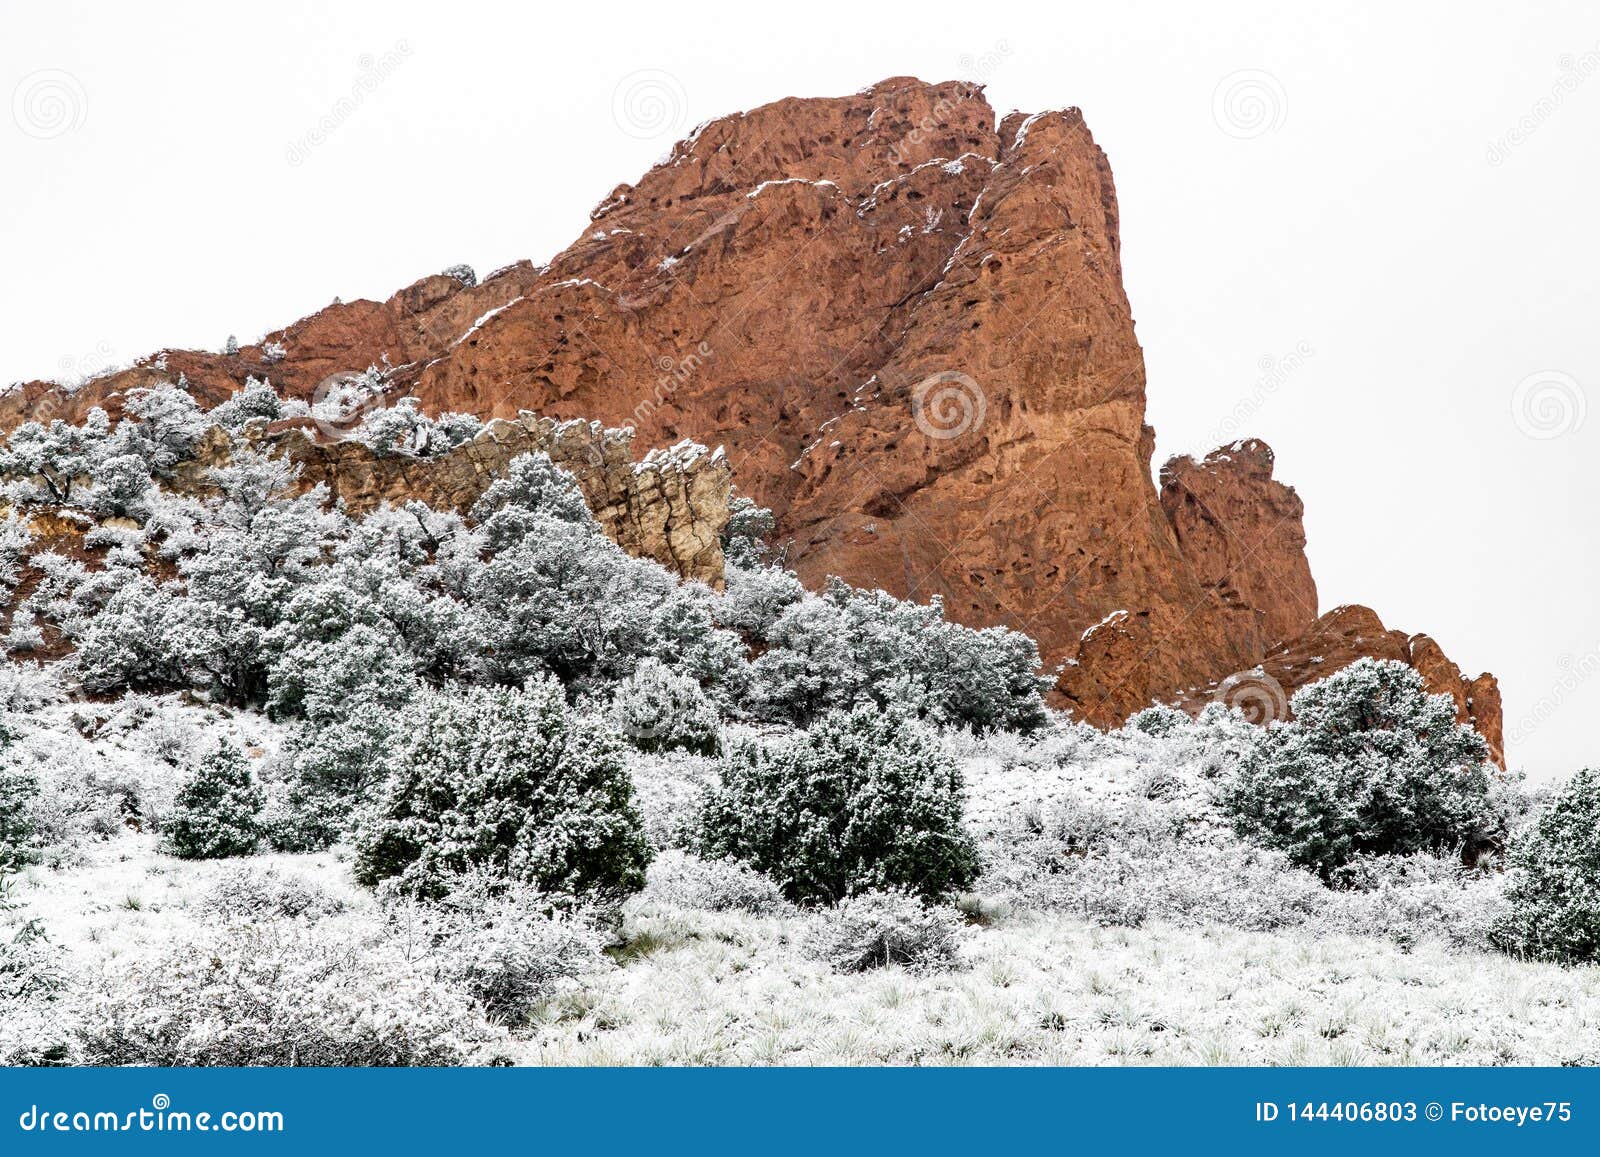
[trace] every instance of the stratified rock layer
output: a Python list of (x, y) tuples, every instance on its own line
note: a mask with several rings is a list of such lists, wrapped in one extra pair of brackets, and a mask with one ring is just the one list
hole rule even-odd
[[(682, 576), (721, 587), (724, 567), (720, 537), (728, 522), (731, 475), (724, 453), (686, 442), (633, 459), (633, 431), (601, 427), (600, 422), (558, 421), (524, 412), (515, 420), (492, 420), (474, 440), (439, 456), (419, 458), (400, 454), (380, 456), (360, 442), (318, 440), (314, 423), (290, 420), (256, 432), (260, 449), (286, 456), (301, 467), (297, 486), (306, 491), (320, 484), (352, 514), (360, 515), (379, 506), (417, 499), (437, 509), (468, 510), (515, 456), (540, 451), (574, 475), (587, 503), (606, 534), (634, 556), (653, 559)], [(207, 472), (229, 458), (229, 438), (215, 427), (192, 460), (180, 469), (176, 485), (192, 492), (205, 492)]]
[[(382, 366), (393, 396), (411, 392), (428, 408), (513, 419), (520, 411), (634, 427), (642, 445), (722, 445), (735, 485), (775, 511), (794, 566), (812, 584), (831, 574), (921, 600), (941, 594), (953, 618), (973, 625), (1006, 624), (1036, 636), (1050, 665), (1062, 664), (1057, 701), (1095, 724), (1114, 724), (1142, 705), (1249, 670), (1316, 623), (1299, 498), (1272, 477), (1271, 451), (1256, 441), (1168, 464), (1159, 496), (1150, 476), (1154, 434), (1144, 423), (1145, 370), (1121, 276), (1119, 213), (1110, 168), (1076, 108), (997, 120), (978, 86), (894, 78), (844, 98), (785, 100), (703, 125), (635, 184), (617, 186), (592, 213), (590, 225), (548, 267), (514, 266), (473, 285), (447, 275), (423, 279), (386, 302), (335, 305), (229, 357), (179, 351), (64, 396), (37, 382), (0, 399), (0, 422), (118, 403), (122, 390), (180, 373), (209, 402), (262, 373), (293, 395), (310, 398), (331, 375)], [(435, 494), (432, 467), (372, 463), (358, 450), (337, 447), (306, 458), (307, 475), (364, 495)], [(700, 574), (714, 561), (699, 529), (662, 548), (685, 523), (644, 521), (634, 547)], [(1486, 732), (1497, 692), (1486, 675), (1465, 692)], [(461, 467), (469, 491), (482, 477), (475, 460)], [(672, 511), (668, 498), (642, 508)]]

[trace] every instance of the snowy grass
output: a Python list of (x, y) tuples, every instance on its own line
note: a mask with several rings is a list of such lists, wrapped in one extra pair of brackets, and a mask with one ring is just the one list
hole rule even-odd
[[(628, 905), (617, 964), (545, 1005), (509, 1048), (516, 1063), (555, 1065), (1001, 1064), (1322, 1065), (1559, 1065), (1600, 1063), (1600, 968), (1565, 968), (1427, 944), (1408, 950), (1371, 938), (1286, 929), (1268, 933), (1154, 923), (1141, 928), (1104, 928), (1069, 915), (1018, 913), (962, 929), (957, 969), (927, 975), (892, 966), (855, 974), (838, 974), (807, 952), (807, 938), (828, 913), (701, 911), (667, 902), (648, 890)], [(355, 917), (376, 910), (337, 855), (259, 857), (194, 864), (160, 855), (149, 836), (130, 833), (105, 843), (79, 866), (59, 871), (31, 870), (17, 894), (16, 920), (37, 914), (78, 967), (96, 967), (119, 953), (193, 935), (209, 919), (200, 900), (218, 879), (246, 864), (309, 880), (344, 900)]]
[(920, 975), (895, 967), (848, 975), (835, 974), (803, 953), (806, 917), (777, 918), (691, 911), (644, 899), (628, 916), (633, 945), (624, 967), (600, 978), (580, 994), (554, 1004), (518, 1062), (557, 1065), (855, 1065), (958, 1064), (1099, 1065), (1555, 1065), (1600, 1063), (1600, 973), (1427, 948), (1409, 953), (1367, 938), (1171, 927), (1103, 928), (1065, 917), (1024, 918), (967, 930), (960, 971)]

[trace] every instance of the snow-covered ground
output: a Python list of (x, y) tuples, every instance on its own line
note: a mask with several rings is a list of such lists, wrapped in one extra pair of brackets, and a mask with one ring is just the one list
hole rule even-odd
[[(1430, 861), (1370, 890), (1336, 892), (1278, 859), (1244, 848), (1211, 820), (1202, 786), (1214, 753), (1186, 741), (1061, 731), (1038, 740), (951, 738), (968, 778), (968, 820), (984, 846), (986, 874), (965, 901), (954, 967), (928, 972), (894, 966), (841, 975), (816, 958), (807, 945), (831, 911), (701, 911), (659, 873), (624, 909), (621, 931), (603, 967), (570, 981), (525, 1024), (495, 1038), (495, 1055), (522, 1064), (1600, 1064), (1600, 969), (1525, 962), (1478, 948), (1483, 915), (1499, 900), (1499, 880)], [(206, 898), (244, 865), (305, 881), (358, 925), (382, 929), (379, 901), (354, 883), (346, 851), (193, 862), (162, 855), (155, 834), (124, 828), (76, 839), (74, 854), (26, 868), (15, 882), (0, 937), (36, 917), (77, 979), (104, 975), (118, 960), (207, 935), (218, 921)], [(265, 719), (171, 700), (92, 709), (99, 726), (84, 722), (85, 705), (48, 704), (33, 711), (26, 745), (53, 735), (60, 761), (101, 761), (101, 774), (158, 784), (166, 752), (191, 726), (226, 727), (265, 758), (276, 737)], [(668, 849), (680, 839), (715, 761), (681, 755), (639, 758), (634, 773), (652, 840)], [(1107, 841), (1108, 852), (1042, 875), (1048, 832), (1070, 828)], [(661, 865), (683, 862), (681, 852), (667, 851)]]
[[(802, 947), (813, 915), (699, 911), (663, 902), (649, 890), (629, 904), (619, 961), (547, 1004), (532, 1026), (515, 1031), (508, 1056), (525, 1065), (776, 1064), (1558, 1065), (1600, 1063), (1600, 970), (1523, 962), (1492, 953), (1459, 953), (1431, 943), (1408, 950), (1375, 938), (1292, 930), (1260, 932), (1154, 923), (1140, 928), (1102, 927), (1073, 916), (1021, 912), (963, 930), (958, 969), (926, 975), (892, 967), (841, 976), (810, 957)], [(208, 919), (196, 900), (239, 861), (184, 862), (157, 853), (152, 837), (130, 832), (99, 845), (82, 864), (62, 870), (30, 869), (17, 897), (27, 916), (37, 915), (80, 967), (94, 968), (119, 953), (194, 934)], [(253, 857), (250, 862), (319, 883), (360, 914), (375, 906), (336, 854)]]

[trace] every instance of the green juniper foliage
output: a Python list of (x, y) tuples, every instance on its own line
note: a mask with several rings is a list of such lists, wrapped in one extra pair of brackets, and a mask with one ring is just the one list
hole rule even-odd
[(977, 847), (962, 822), (962, 776), (956, 764), (921, 726), (901, 715), (866, 706), (827, 715), (805, 733), (771, 744), (749, 739), (734, 743), (724, 758), (722, 784), (709, 794), (702, 813), (703, 853), (710, 859), (737, 857), (779, 882), (787, 897), (798, 902), (836, 902), (859, 891), (902, 888), (935, 899), (969, 885), (979, 871)]
[(233, 745), (224, 741), (203, 760), (195, 775), (179, 790), (173, 812), (166, 823), (166, 847), (174, 855), (184, 859), (205, 859), (250, 855), (257, 850), (263, 835), (261, 817), (266, 795), (254, 779), (245, 756)]
[(1600, 960), (1600, 770), (1582, 769), (1561, 790), (1533, 829), (1514, 849), (1512, 878), (1507, 889), (1508, 913), (1495, 930), (1494, 940), (1504, 948), (1539, 958), (1579, 963)]
[(1447, 696), (1428, 696), (1419, 673), (1401, 662), (1364, 659), (1294, 694), (1292, 723), (1272, 723), (1259, 742), (1246, 748), (1234, 779), (1224, 788), (1223, 801), (1241, 835), (1287, 853), (1292, 860), (1327, 876), (1359, 855), (1403, 855), (1461, 848), (1474, 842), (1492, 823), (1487, 746), (1475, 729), (1456, 723), (1454, 702)]

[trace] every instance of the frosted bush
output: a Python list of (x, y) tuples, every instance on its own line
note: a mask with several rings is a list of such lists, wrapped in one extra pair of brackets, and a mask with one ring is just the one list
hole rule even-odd
[(1388, 940), (1407, 950), (1428, 940), (1459, 949), (1484, 950), (1492, 946), (1492, 931), (1508, 910), (1502, 873), (1463, 866), (1458, 857), (1421, 855), (1364, 858), (1351, 863), (1334, 878), (1340, 889), (1331, 893), (1323, 914), (1323, 927)]
[(1360, 854), (1401, 854), (1447, 850), (1481, 842), (1496, 823), (1491, 813), (1486, 741), (1471, 727), (1455, 723), (1455, 705), (1447, 695), (1427, 696), (1420, 675), (1404, 663), (1363, 659), (1294, 694), (1292, 723), (1271, 723), (1262, 741), (1245, 752), (1222, 797), (1242, 836), (1285, 851), (1297, 862), (1327, 875)]
[(1539, 958), (1573, 962), (1600, 961), (1600, 772), (1583, 768), (1562, 787), (1534, 826), (1513, 849), (1511, 881), (1506, 894), (1507, 909), (1494, 929), (1495, 941), (1512, 951)]
[[(0, 925), (0, 1066), (29, 1066), (70, 1064), (73, 1046), (70, 1017), (61, 997), (67, 985), (62, 951), (50, 941), (37, 921), (29, 921), (14, 929)], [(0, 909), (6, 906), (4, 889), (0, 887)]]
[(416, 966), (473, 998), (496, 1023), (522, 1025), (543, 1005), (582, 978), (611, 966), (604, 952), (606, 937), (581, 910), (573, 910), (564, 898), (550, 899), (527, 887), (510, 885), (478, 873), (459, 880), (438, 904), (428, 904), (394, 895), (387, 910), (393, 934)]
[(230, 923), (178, 942), (129, 951), (110, 960), (89, 982), (82, 1031), (84, 1063), (99, 1065), (222, 1066), (364, 1066), (459, 1065), (477, 1059), (499, 1039), (478, 1006), (407, 959), (399, 944), (364, 920), (343, 915), (308, 924), (299, 920)]
[(654, 848), (692, 849), (699, 846), (700, 816), (706, 794), (717, 780), (717, 761), (683, 751), (668, 751), (657, 754), (630, 752), (627, 760), (636, 805), (640, 813), (648, 842)]
[(658, 660), (646, 658), (632, 675), (618, 684), (609, 711), (611, 724), (636, 747), (644, 751), (678, 749), (705, 754), (715, 753), (719, 743), (720, 721), (715, 708), (696, 680), (674, 672)]
[(248, 855), (256, 851), (264, 835), (261, 819), (266, 795), (256, 781), (242, 752), (225, 740), (203, 759), (193, 776), (179, 790), (172, 812), (165, 824), (165, 846), (170, 853), (184, 859), (204, 859)]
[(657, 857), (649, 869), (647, 891), (650, 896), (680, 907), (714, 912), (739, 911), (759, 915), (775, 914), (789, 907), (779, 888), (772, 880), (735, 861), (709, 861), (678, 851), (669, 851)]
[(805, 943), (806, 951), (838, 972), (853, 973), (896, 964), (916, 973), (948, 970), (957, 966), (962, 921), (952, 910), (929, 905), (909, 893), (894, 891), (870, 891), (847, 898), (835, 908), (816, 915)]
[(341, 913), (346, 907), (344, 901), (313, 881), (271, 866), (263, 867), (246, 866), (228, 869), (217, 876), (200, 899), (199, 906), (202, 912), (224, 920), (253, 922), (276, 918), (291, 918), (312, 921)]
[(543, 678), (522, 691), (475, 687), (455, 692), (426, 692), (416, 700), (391, 776), (358, 830), (356, 876), (369, 886), (396, 876), (403, 891), (439, 897), (453, 876), (478, 868), (551, 891), (625, 893), (641, 888), (649, 855), (618, 738), (602, 725), (569, 709), (559, 682)]
[(900, 716), (864, 707), (826, 716), (807, 732), (769, 744), (747, 737), (731, 744), (723, 763), (723, 781), (708, 794), (702, 818), (702, 852), (708, 859), (739, 858), (777, 881), (791, 900), (834, 902), (858, 891), (900, 887), (936, 898), (964, 888), (977, 876), (977, 849), (962, 820), (962, 773), (925, 728)]

